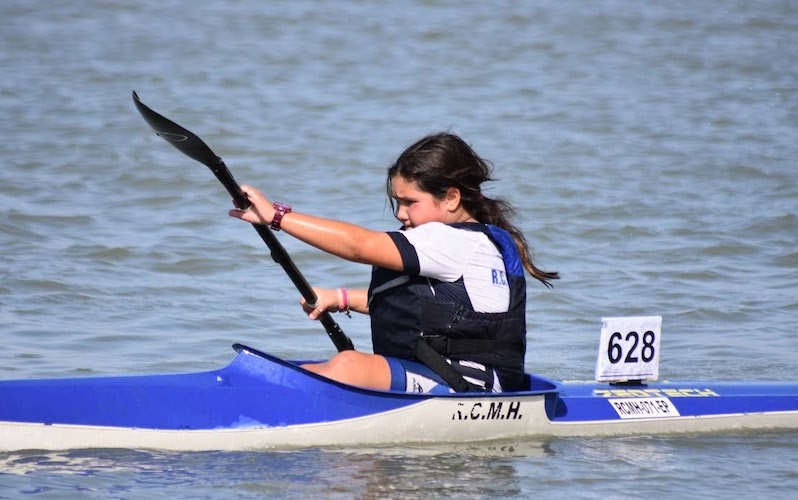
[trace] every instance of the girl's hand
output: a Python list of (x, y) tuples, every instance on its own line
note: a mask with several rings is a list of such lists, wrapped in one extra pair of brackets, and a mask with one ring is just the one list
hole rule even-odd
[(241, 189), (250, 201), (251, 205), (248, 209), (242, 210), (237, 208), (229, 211), (229, 215), (254, 224), (269, 225), (274, 217), (275, 211), (271, 202), (256, 188), (246, 185), (242, 185)]
[(312, 308), (303, 297), (300, 299), (300, 303), (310, 319), (317, 320), (326, 311), (335, 312), (339, 311), (340, 305), (340, 294), (339, 289), (328, 289), (313, 287), (313, 289), (317, 297), (316, 307)]

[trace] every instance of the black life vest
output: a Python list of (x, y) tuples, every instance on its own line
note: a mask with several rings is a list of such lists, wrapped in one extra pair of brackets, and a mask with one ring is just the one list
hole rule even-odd
[(450, 283), (419, 276), (412, 276), (384, 268), (374, 267), (369, 291), (369, 307), (374, 353), (380, 355), (421, 361), (443, 376), (429, 361), (430, 356), (420, 356), (419, 341), (429, 346), (438, 354), (437, 366), (446, 369), (440, 363), (443, 357), (480, 363), (494, 368), (499, 376), (503, 389), (508, 391), (521, 389), (524, 383), (524, 360), (526, 348), (526, 284), (522, 262), (512, 237), (507, 231), (494, 226), (476, 223), (452, 224), (456, 228), (483, 232), (497, 246), (503, 258), (510, 295), (509, 311), (500, 313), (475, 312), (466, 293), (462, 278), (456, 282)]

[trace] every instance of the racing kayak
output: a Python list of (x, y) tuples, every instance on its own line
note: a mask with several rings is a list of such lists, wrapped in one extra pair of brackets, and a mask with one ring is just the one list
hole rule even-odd
[(663, 434), (798, 428), (798, 382), (770, 383), (696, 382), (609, 384), (590, 382), (560, 382), (529, 374), (527, 391), (507, 393), (458, 393), (439, 395), (369, 390), (334, 382), (301, 368), (298, 362), (287, 361), (236, 343), (237, 355), (229, 365), (214, 371), (180, 374), (0, 381), (0, 450), (103, 448), (182, 450), (251, 450), (314, 447), (336, 447), (430, 443), (459, 443), (568, 436), (657, 435)]
[[(239, 344), (233, 346), (238, 354), (227, 367), (207, 372), (180, 374), (0, 381), (0, 451), (31, 449), (121, 448), (179, 450), (247, 450), (307, 447), (385, 445), (407, 443), (457, 443), (562, 436), (594, 436), (798, 428), (798, 383), (641, 382), (658, 378), (648, 367), (657, 365), (659, 331), (642, 323), (621, 333), (602, 328), (602, 342), (607, 354), (597, 369), (598, 380), (634, 380), (616, 370), (617, 365), (641, 366), (639, 381), (616, 383), (564, 383), (529, 374), (527, 389), (521, 392), (492, 394), (468, 393), (437, 395), (368, 390), (335, 382), (303, 369), (298, 362), (287, 361)], [(250, 203), (224, 163), (198, 136), (147, 107), (132, 93), (137, 109), (156, 133), (186, 155), (208, 167), (227, 190), (239, 208), (246, 208)], [(308, 304), (316, 301), (315, 294), (268, 226), (252, 225)], [(355, 347), (327, 312), (319, 320), (339, 352)]]

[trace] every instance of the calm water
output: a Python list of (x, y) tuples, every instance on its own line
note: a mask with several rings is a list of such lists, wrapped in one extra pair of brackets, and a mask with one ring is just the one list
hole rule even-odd
[[(228, 218), (229, 197), (205, 167), (181, 155), (151, 133), (131, 103), (134, 88), (145, 103), (200, 135), (227, 163), (240, 182), (253, 184), (301, 211), (349, 220), (377, 229), (395, 228), (383, 193), (384, 169), (406, 145), (430, 131), (453, 129), (497, 166), (491, 192), (516, 203), (540, 265), (564, 275), (553, 292), (530, 285), (528, 369), (557, 378), (592, 378), (602, 315), (663, 315), (662, 379), (798, 380), (798, 167), (798, 4), (790, 1), (668, 2), (360, 2), (220, 2), (189, 7), (183, 2), (144, 0), (136, 2), (3, 2), (0, 62), (0, 211), (0, 378), (172, 372), (215, 368), (231, 359), (230, 343), (243, 342), (285, 357), (325, 358), (334, 352), (320, 325), (304, 319), (293, 287), (249, 226)], [(0, 454), (0, 499), (31, 495), (43, 498), (388, 497), (625, 497), (633, 495), (711, 497), (791, 495), (798, 486), (798, 435), (781, 433), (695, 437), (556, 440), (473, 446), (215, 454), (167, 454), (124, 451)], [(284, 237), (282, 241), (310, 282), (322, 286), (366, 286), (368, 269), (339, 261)], [(363, 317), (340, 321), (359, 349), (370, 350), (368, 324)]]

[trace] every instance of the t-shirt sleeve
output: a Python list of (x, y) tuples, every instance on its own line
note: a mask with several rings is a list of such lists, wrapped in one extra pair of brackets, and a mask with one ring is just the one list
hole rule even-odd
[(388, 232), (389, 237), (391, 237), (399, 252), (402, 260), (404, 273), (411, 276), (418, 276), (420, 271), (418, 256), (414, 247), (406, 238), (406, 232)]

